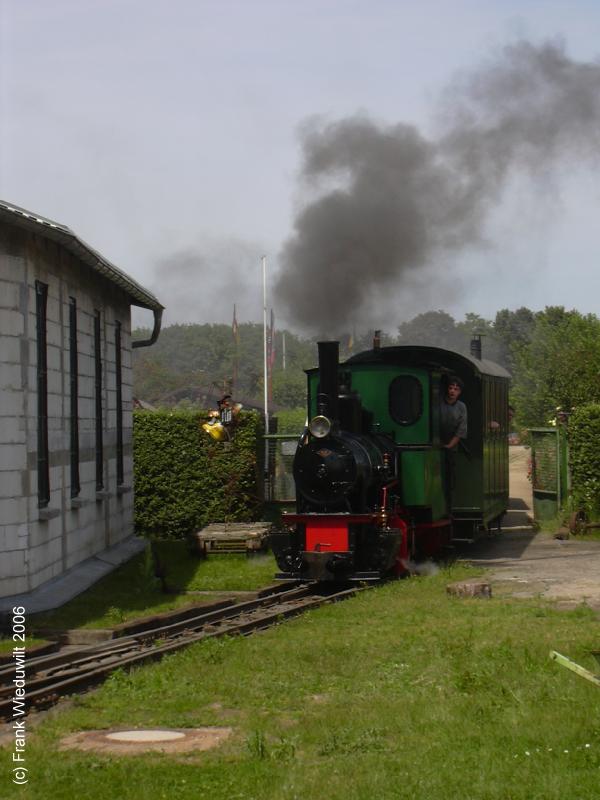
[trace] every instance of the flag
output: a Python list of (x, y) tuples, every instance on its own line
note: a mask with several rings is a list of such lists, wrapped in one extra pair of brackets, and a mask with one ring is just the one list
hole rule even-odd
[(285, 372), (286, 368), (286, 338), (285, 331), (286, 330), (282, 331), (282, 368)]
[(275, 359), (274, 323), (274, 314), (273, 309), (271, 309), (270, 324), (267, 329), (267, 361), (268, 383), (268, 399), (272, 402), (273, 388), (272, 384), (273, 370)]
[(271, 310), (270, 328), (268, 334), (268, 346), (270, 344), (268, 351), (269, 365), (272, 371), (275, 361), (275, 356), (276, 352), (275, 343), (274, 317), (274, 313), (272, 309)]
[(239, 345), (239, 331), (237, 319), (236, 314), (236, 306), (234, 303), (233, 310), (232, 335), (236, 346)]
[(239, 331), (236, 313), (236, 306), (234, 303), (233, 310), (232, 333), (234, 344), (233, 375), (232, 376), (232, 393), (234, 392), (238, 377), (239, 361)]

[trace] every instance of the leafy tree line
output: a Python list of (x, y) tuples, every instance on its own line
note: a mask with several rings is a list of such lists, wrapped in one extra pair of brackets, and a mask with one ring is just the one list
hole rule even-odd
[[(472, 335), (482, 334), (483, 356), (506, 367), (513, 376), (511, 397), (517, 413), (517, 421), (523, 426), (546, 424), (559, 407), (568, 411), (586, 402), (600, 402), (600, 320), (594, 315), (586, 315), (558, 306), (536, 312), (524, 307), (513, 311), (506, 309), (498, 311), (493, 321), (469, 312), (461, 322), (442, 310), (426, 312), (400, 324), (396, 332), (382, 334), (382, 345), (401, 344), (423, 344), (451, 349), (468, 354)], [(263, 394), (263, 329), (259, 323), (240, 324), (237, 345), (230, 326), (225, 324), (175, 325), (165, 328), (154, 347), (134, 350), (134, 396), (156, 405), (170, 407), (186, 404), (202, 405), (200, 398), (212, 390), (213, 395), (230, 386), (235, 374), (234, 394), (239, 398), (260, 401)], [(304, 370), (316, 364), (316, 339), (303, 338), (285, 330), (286, 370), (283, 369), (283, 331), (276, 331), (272, 385), (274, 403), (283, 408), (303, 407), (305, 387)], [(349, 333), (340, 337), (342, 358), (372, 347), (373, 330), (351, 337)], [(134, 331), (134, 338), (146, 337), (148, 331)]]
[[(164, 328), (157, 342), (150, 348), (134, 349), (133, 354), (134, 396), (155, 405), (173, 407), (194, 399), (199, 394), (218, 394), (228, 390), (249, 400), (260, 402), (263, 395), (263, 325), (252, 323), (241, 323), (238, 328), (238, 336), (235, 340), (230, 324), (178, 324)], [(288, 408), (302, 405), (305, 388), (304, 369), (313, 365), (315, 360), (315, 343), (285, 331), (285, 347), (286, 369), (282, 367), (283, 345), (283, 332), (276, 330), (274, 338), (273, 399), (278, 404)], [(134, 338), (148, 337), (148, 331), (136, 330), (133, 334)]]
[(575, 310), (567, 310), (561, 306), (549, 306), (542, 311), (534, 312), (524, 307), (514, 311), (504, 309), (498, 312), (493, 322), (474, 314), (467, 314), (464, 321), (456, 323), (450, 315), (442, 311), (423, 313), (399, 327), (399, 343), (420, 342), (468, 353), (471, 336), (476, 333), (483, 333), (483, 356), (504, 366), (512, 375), (511, 401), (516, 410), (516, 422), (523, 427), (546, 425), (555, 418), (558, 410), (570, 412), (588, 403), (600, 403), (600, 320), (593, 314), (584, 315)]
[(519, 420), (523, 426), (547, 425), (554, 418), (559, 410), (570, 412), (587, 404), (600, 402), (600, 320), (593, 314), (583, 315), (576, 311), (567, 311), (562, 307), (549, 307), (537, 315), (528, 341), (514, 346), (512, 352), (513, 364), (513, 397)]

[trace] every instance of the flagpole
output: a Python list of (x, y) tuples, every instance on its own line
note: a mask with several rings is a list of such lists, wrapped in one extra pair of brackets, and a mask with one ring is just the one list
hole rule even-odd
[[(262, 256), (263, 295), (263, 334), (264, 376), (264, 404), (265, 426), (265, 434), (269, 433), (268, 398), (268, 372), (267, 349), (267, 311), (266, 288), (266, 256)], [(265, 462), (265, 469), (268, 467)]]

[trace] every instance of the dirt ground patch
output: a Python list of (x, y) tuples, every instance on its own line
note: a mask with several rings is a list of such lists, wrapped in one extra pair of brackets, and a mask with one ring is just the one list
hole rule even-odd
[(178, 753), (208, 750), (221, 744), (232, 732), (232, 728), (200, 728), (196, 729), (181, 729), (142, 731), (138, 730), (118, 731), (99, 730), (95, 731), (84, 731), (72, 734), (64, 738), (61, 743), (61, 749), (74, 749), (124, 755), (131, 755), (151, 751), (170, 753)]
[(573, 608), (583, 603), (600, 612), (600, 542), (579, 542), (575, 540), (562, 541), (553, 539), (551, 534), (516, 532), (502, 534), (494, 539), (479, 542), (466, 558), (471, 564), (489, 568), (490, 572), (487, 577), (494, 596), (508, 596), (525, 598), (540, 597), (557, 603), (560, 607)]
[(508, 525), (500, 535), (480, 540), (461, 556), (474, 565), (489, 568), (488, 578), (494, 596), (508, 596), (525, 598), (540, 597), (551, 601), (564, 608), (573, 608), (583, 603), (600, 612), (600, 542), (554, 539), (552, 534), (537, 533), (525, 523), (532, 514), (531, 486), (527, 478), (529, 450), (523, 447), (510, 447), (510, 510), (507, 516)]

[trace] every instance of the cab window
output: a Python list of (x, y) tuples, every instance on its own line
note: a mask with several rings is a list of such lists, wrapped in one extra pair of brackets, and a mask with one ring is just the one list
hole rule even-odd
[(402, 375), (396, 377), (391, 383), (389, 389), (389, 414), (397, 424), (404, 426), (413, 425), (421, 417), (423, 408), (423, 395), (421, 383), (416, 377), (409, 375)]

